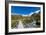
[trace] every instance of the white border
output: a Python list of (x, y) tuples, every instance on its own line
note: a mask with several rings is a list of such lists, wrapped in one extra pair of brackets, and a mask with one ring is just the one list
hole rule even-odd
[[(18, 3), (14, 4), (9, 3), (9, 17), (8, 21), (9, 23), (9, 27), (8, 31), (11, 32), (17, 32), (28, 31), (36, 31), (43, 30), (43, 5), (39, 5), (33, 4), (16, 4)], [(40, 28), (33, 28), (21, 29), (11, 29), (11, 6), (23, 6), (34, 7), (40, 7), (41, 9), (41, 23)]]

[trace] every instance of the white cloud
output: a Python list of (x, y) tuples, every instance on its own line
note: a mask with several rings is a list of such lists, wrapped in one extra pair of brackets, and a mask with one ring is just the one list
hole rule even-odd
[(27, 16), (29, 15), (24, 15), (24, 14), (21, 16)]
[(35, 12), (33, 12), (28, 15), (30, 16)]

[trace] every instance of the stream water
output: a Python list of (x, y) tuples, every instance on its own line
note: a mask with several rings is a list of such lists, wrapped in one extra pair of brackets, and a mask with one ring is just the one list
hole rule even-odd
[(24, 28), (24, 26), (22, 22), (22, 21), (19, 20), (19, 22), (17, 28), (22, 28), (20, 29)]

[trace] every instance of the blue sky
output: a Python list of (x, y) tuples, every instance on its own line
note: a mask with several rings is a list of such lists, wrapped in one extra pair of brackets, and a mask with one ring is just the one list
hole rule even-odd
[(23, 14), (28, 14), (34, 12), (41, 9), (39, 8), (41, 7), (31, 7), (19, 6), (11, 6), (11, 13)]

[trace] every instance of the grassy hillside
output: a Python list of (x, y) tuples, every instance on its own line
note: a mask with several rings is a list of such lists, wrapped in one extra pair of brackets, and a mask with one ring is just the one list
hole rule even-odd
[[(15, 28), (17, 20), (21, 20), (23, 23), (24, 24), (30, 23), (34, 20), (38, 22), (39, 21), (40, 21), (40, 12), (36, 14), (37, 13), (35, 13), (30, 16), (25, 17), (20, 15), (11, 15), (11, 23), (12, 23), (11, 27), (14, 28)], [(41, 25), (38, 23), (37, 23), (37, 25)]]

